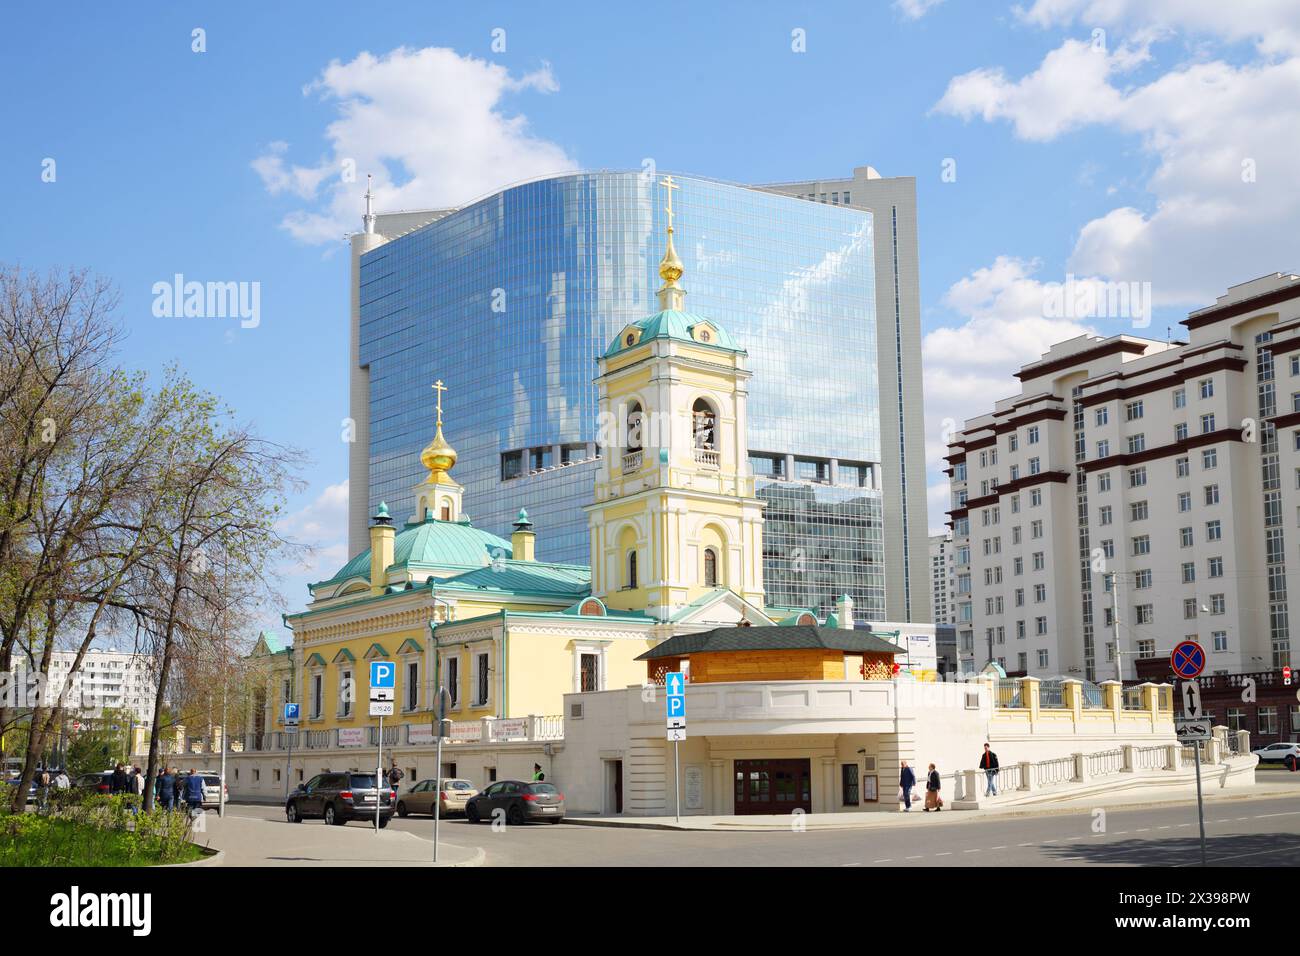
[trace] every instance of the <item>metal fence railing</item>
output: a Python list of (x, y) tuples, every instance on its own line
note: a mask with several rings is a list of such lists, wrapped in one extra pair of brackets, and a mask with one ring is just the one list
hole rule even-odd
[(1164, 746), (1154, 746), (1150, 747), (1135, 748), (1135, 764), (1137, 769), (1166, 769), (1168, 765), (1168, 748)]
[(1101, 687), (1095, 683), (1088, 681), (1081, 681), (1081, 687), (1082, 705), (1084, 709), (1101, 709), (1104, 705), (1104, 695)]
[(1022, 708), (1026, 706), (1023, 700), (1021, 683), (1018, 679), (1008, 678), (1003, 678), (998, 681), (995, 691), (995, 706), (1005, 708)]
[(1143, 701), (1143, 688), (1139, 687), (1124, 687), (1122, 694), (1122, 709), (1127, 710), (1142, 710), (1146, 708)]
[(1041, 761), (1034, 765), (1036, 784), (1040, 786), (1050, 786), (1075, 780), (1076, 764), (1074, 756), (1068, 756)]
[(1064, 688), (1061, 680), (1057, 679), (1041, 681), (1039, 685), (1039, 708), (1050, 708), (1059, 709), (1064, 707)]
[(1020, 766), (1016, 764), (999, 768), (997, 776), (997, 787), (999, 792), (1006, 792), (1024, 789), (1024, 783)]
[(1124, 769), (1124, 751), (1119, 748), (1087, 755), (1086, 759), (1089, 777), (1094, 778), (1120, 772)]

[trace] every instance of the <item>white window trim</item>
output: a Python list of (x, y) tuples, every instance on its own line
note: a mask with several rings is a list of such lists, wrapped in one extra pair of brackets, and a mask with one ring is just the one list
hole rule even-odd
[(338, 692), (338, 699), (336, 705), (336, 717), (343, 719), (351, 719), (357, 716), (356, 698), (352, 703), (351, 711), (344, 712), (343, 683), (350, 675), (355, 698), (357, 686), (357, 679), (355, 666), (339, 667)]
[(607, 644), (594, 642), (581, 643), (576, 641), (573, 646), (573, 693), (581, 693), (581, 661), (583, 654), (592, 654), (597, 656), (597, 692), (606, 690), (607, 660), (606, 656)]
[(319, 701), (314, 698), (308, 700), (309, 710), (308, 719), (316, 721), (324, 720), (324, 667), (313, 667), (308, 669), (308, 681), (309, 695), (316, 690), (316, 679), (320, 679), (320, 692)]
[[(422, 655), (417, 652), (409, 652), (400, 656), (402, 664), (402, 713), (409, 713), (419, 712), (424, 701), (424, 696), (422, 682)], [(416, 689), (416, 699), (414, 707), (408, 707), (409, 695), (409, 666), (413, 663), (417, 666)]]

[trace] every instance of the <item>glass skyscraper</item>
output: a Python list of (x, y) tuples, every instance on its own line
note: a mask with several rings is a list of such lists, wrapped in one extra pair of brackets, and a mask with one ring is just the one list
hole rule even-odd
[[(539, 559), (585, 564), (590, 561), (584, 504), (590, 502), (600, 439), (596, 418), (595, 360), (623, 326), (656, 311), (657, 265), (663, 253), (663, 190), (643, 172), (599, 172), (555, 176), (509, 188), (458, 210), (415, 216), (378, 217), (375, 240), (354, 248), (353, 412), (359, 441), (351, 468), (350, 552), (367, 547), (366, 518), (383, 499), (397, 516), (411, 513), (410, 490), (424, 473), (418, 455), (431, 436), (435, 378), (449, 386), (443, 398), (445, 434), (460, 456), (453, 476), (465, 486), (464, 508), (477, 527), (507, 536), (520, 506), (527, 508), (536, 528)], [(882, 435), (877, 333), (875, 232), (872, 212), (682, 175), (675, 201), (677, 247), (685, 267), (686, 309), (721, 323), (750, 355), (749, 448), (765, 515), (765, 580), (769, 605), (832, 609), (838, 595), (849, 593), (861, 620), (886, 620), (885, 511), (903, 498), (882, 476), (882, 441), (898, 441), (895, 428)]]

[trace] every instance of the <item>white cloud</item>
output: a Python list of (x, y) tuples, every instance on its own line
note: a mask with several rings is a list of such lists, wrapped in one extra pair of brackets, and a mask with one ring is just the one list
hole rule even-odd
[(907, 19), (916, 20), (922, 18), (934, 8), (940, 5), (945, 0), (894, 0), (893, 7)]
[[(559, 87), (548, 65), (516, 77), (503, 66), (443, 48), (398, 49), (379, 57), (365, 51), (349, 62), (332, 61), (303, 92), (334, 103), (338, 115), (324, 130), (329, 149), (315, 164), (292, 164), (287, 143), (273, 142), (251, 164), (271, 195), (292, 195), (310, 204), (287, 215), (281, 224), (302, 242), (328, 243), (359, 228), (367, 173), (374, 174), (376, 206), (381, 212), (458, 205), (510, 182), (574, 168), (576, 164), (560, 146), (532, 135), (525, 116), (506, 112), (505, 98), (523, 92), (552, 93)], [(352, 181), (344, 181), (345, 166), (356, 174)]]
[[(1228, 286), (1268, 272), (1294, 269), (1300, 256), (1300, 238), (1293, 226), (1300, 214), (1300, 180), (1291, 173), (1300, 144), (1300, 59), (1269, 57), (1239, 66), (1216, 59), (1180, 64), (1145, 84), (1121, 87), (1116, 82), (1124, 71), (1148, 58), (1145, 46), (1123, 47), (1115, 53), (1097, 53), (1089, 43), (1069, 39), (1046, 55), (1039, 68), (1016, 81), (999, 69), (980, 69), (954, 78), (934, 110), (966, 118), (1009, 121), (1020, 139), (1048, 142), (1087, 125), (1102, 125), (1138, 137), (1143, 152), (1156, 160), (1146, 186), (1151, 198), (1144, 208), (1129, 204), (1083, 224), (1068, 265), (1071, 270), (1126, 281), (1151, 282), (1156, 305), (1194, 306), (1209, 303)], [(1037, 22), (1056, 23), (1083, 12), (1111, 23), (1131, 14), (1129, 3), (1042, 2), (1022, 15)], [(1265, 3), (1280, 30), (1288, 18)], [(1143, 20), (1135, 27), (1147, 31), (1146, 44), (1156, 26)]]
[(310, 551), (301, 563), (281, 570), (292, 589), (288, 603), (291, 608), (300, 608), (305, 590), (303, 585), (325, 579), (333, 575), (347, 560), (347, 533), (348, 481), (327, 486), (316, 498), (299, 510), (286, 515), (279, 523), (278, 528), (284, 535), (309, 547)]
[(942, 473), (948, 437), (969, 418), (992, 412), (994, 402), (1015, 393), (1017, 384), (1012, 375), (1023, 365), (1036, 360), (1054, 344), (1093, 330), (1088, 326), (1069, 319), (1046, 318), (1043, 309), (1051, 286), (1033, 276), (1038, 264), (1010, 257), (998, 257), (992, 265), (978, 269), (952, 285), (944, 297), (943, 304), (965, 318), (960, 325), (935, 328), (923, 340), (926, 425), (925, 455), (931, 483), (928, 494), (929, 526), (937, 531), (944, 526), (948, 506), (947, 479)]

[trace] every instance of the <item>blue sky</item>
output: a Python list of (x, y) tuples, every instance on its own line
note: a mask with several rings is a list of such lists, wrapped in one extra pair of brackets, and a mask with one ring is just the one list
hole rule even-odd
[[(658, 3), (651, 6), (387, 3), (365, 11), (352, 4), (148, 4), (10, 8), (0, 44), (4, 78), (0, 259), (32, 268), (87, 266), (120, 284), (128, 363), (153, 371), (174, 360), (271, 437), (307, 448), (313, 459), (290, 529), (321, 546), (314, 567), (291, 575), (290, 606), (306, 597), (302, 584), (343, 559), (348, 262), (343, 233), (357, 228), (365, 172), (378, 174), (381, 209), (461, 203), (519, 178), (572, 168), (635, 167), (652, 157), (659, 167), (747, 183), (841, 176), (859, 164), (918, 179), (931, 527), (940, 527), (946, 488), (937, 467), (946, 422), (1013, 391), (1010, 372), (1056, 341), (1086, 331), (1164, 336), (1164, 328), (1240, 280), (1300, 266), (1296, 225), (1300, 211), (1300, 16), (1292, 2), (1248, 0), (1230, 6), (1197, 0), (1027, 0), (1022, 4), (877, 0), (867, 3)], [(1156, 311), (1148, 329), (1124, 319), (1064, 320), (1043, 314), (1044, 287), (1071, 273), (1097, 281), (1150, 282)], [(244, 329), (233, 319), (155, 317), (152, 286), (179, 273), (191, 279), (261, 283), (260, 324)], [(356, 160), (359, 181), (345, 184), (337, 173), (342, 159)], [(193, 52), (193, 29), (205, 30), (206, 52)], [(794, 30), (804, 30), (805, 52), (792, 50)], [(41, 179), (46, 159), (54, 159), (54, 182)], [(505, 51), (491, 48), (496, 30), (504, 30)]]

